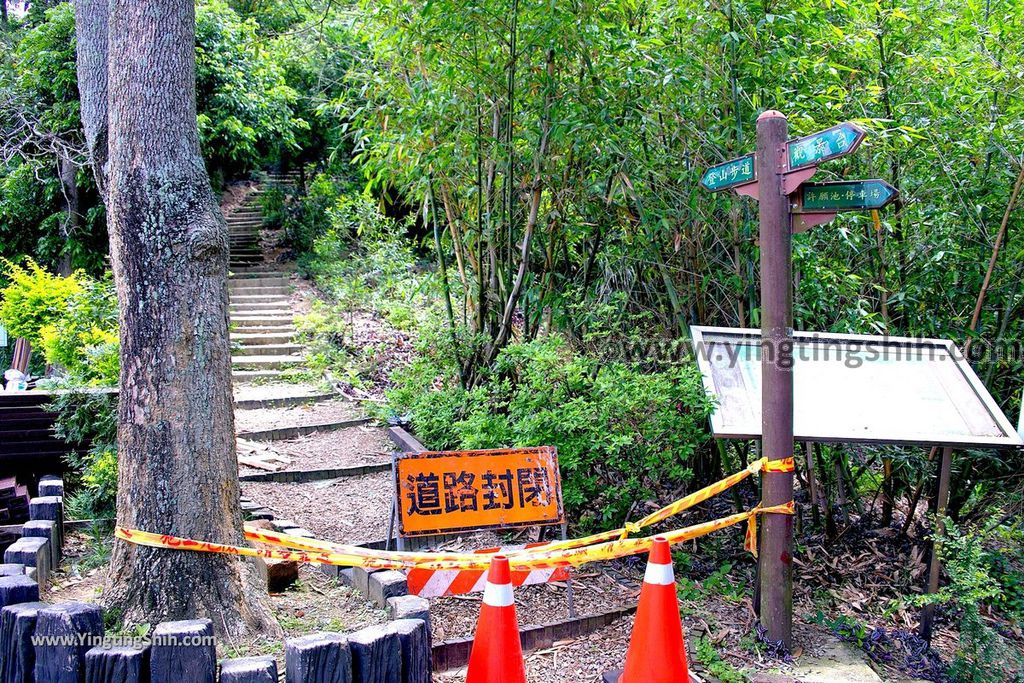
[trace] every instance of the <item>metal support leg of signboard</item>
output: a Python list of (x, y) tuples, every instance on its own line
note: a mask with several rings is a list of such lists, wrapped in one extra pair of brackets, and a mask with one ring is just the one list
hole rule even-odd
[(397, 470), (397, 453), (392, 453), (391, 469), (392, 479), (392, 491), (393, 497), (389, 522), (388, 532), (386, 540), (386, 550), (390, 550), (393, 538), (395, 541), (397, 550), (401, 551), (405, 550), (404, 540), (396, 528), (397, 524), (399, 499), (398, 493)]
[[(944, 532), (944, 520), (950, 496), (950, 485), (953, 451), (952, 447), (943, 447), (939, 475), (939, 484), (936, 503), (936, 521), (935, 536), (941, 536)], [(933, 594), (938, 592), (940, 579), (942, 571), (941, 552), (941, 544), (933, 540), (932, 545), (927, 594)], [(935, 610), (935, 604), (929, 604), (923, 608), (919, 636), (930, 644), (932, 638)], [(908, 514), (914, 514), (912, 509)]]
[[(569, 575), (566, 581), (566, 593), (568, 613), (570, 619), (575, 618), (576, 616), (574, 601), (574, 595), (572, 583), (572, 568), (570, 567), (568, 571)], [(561, 540), (564, 541), (568, 540), (568, 525), (566, 521), (561, 524)]]

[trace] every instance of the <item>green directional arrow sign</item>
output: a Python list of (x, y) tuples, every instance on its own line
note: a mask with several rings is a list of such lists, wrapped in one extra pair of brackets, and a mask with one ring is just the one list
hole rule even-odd
[(756, 178), (754, 159), (754, 154), (749, 154), (711, 167), (706, 171), (701, 180), (701, 184), (710, 191), (715, 192), (720, 191), (754, 182)]
[(791, 140), (786, 143), (788, 163), (791, 170), (812, 166), (826, 161), (844, 156), (854, 151), (860, 144), (866, 135), (866, 131), (850, 122), (845, 122), (836, 126), (804, 137)]
[(818, 183), (806, 183), (800, 187), (800, 206), (802, 212), (835, 212), (880, 209), (895, 200), (899, 192), (888, 183), (879, 179), (870, 180)]

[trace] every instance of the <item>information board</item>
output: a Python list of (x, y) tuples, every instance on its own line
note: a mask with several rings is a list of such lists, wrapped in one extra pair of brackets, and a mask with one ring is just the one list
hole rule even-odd
[(513, 449), (406, 453), (399, 456), (395, 464), (396, 493), (399, 513), (399, 528), (402, 536), (429, 535), (474, 530), (560, 524), (564, 519), (557, 451), (551, 447)]
[[(794, 437), (799, 441), (879, 443), (964, 446), (1021, 446), (1023, 441), (955, 345), (950, 340), (795, 332), (793, 346), (794, 394)], [(717, 403), (710, 422), (715, 436), (726, 438), (759, 438), (761, 434), (761, 330), (703, 327), (691, 328), (695, 353), (706, 390)]]

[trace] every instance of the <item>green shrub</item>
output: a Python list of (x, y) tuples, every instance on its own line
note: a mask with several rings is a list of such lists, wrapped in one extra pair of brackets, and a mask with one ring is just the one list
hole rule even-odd
[(25, 338), (34, 346), (38, 346), (41, 340), (40, 335), (43, 328), (56, 322), (67, 313), (69, 301), (73, 296), (81, 291), (80, 274), (64, 277), (52, 274), (32, 260), (28, 258), (24, 266), (4, 260), (5, 275), (9, 282), (3, 290), (0, 305), (0, 319), (12, 338)]
[(947, 518), (944, 523), (944, 532), (935, 539), (942, 543), (941, 552), (949, 582), (938, 594), (925, 596), (916, 601), (922, 604), (943, 604), (954, 610), (958, 615), (959, 641), (957, 650), (949, 671), (952, 680), (967, 683), (992, 683), (1021, 680), (1022, 659), (982, 615), (982, 609), (1003, 599), (1000, 584), (990, 573), (985, 551), (986, 533), (963, 530)]
[(305, 195), (299, 197), (288, 194), (282, 188), (270, 188), (264, 194), (261, 200), (261, 206), (265, 222), (269, 225), (282, 229), (284, 244), (299, 253), (306, 253), (313, 249), (317, 239), (325, 235), (332, 225), (330, 210), (338, 199), (339, 189), (328, 175), (319, 174), (310, 182)]
[(108, 278), (100, 281), (80, 277), (80, 290), (69, 297), (64, 314), (40, 330), (41, 344), (48, 363), (61, 366), (68, 374), (68, 381), (73, 385), (104, 386), (116, 385), (119, 375), (118, 309), (112, 281)]
[(58, 414), (54, 429), (57, 436), (73, 445), (90, 445), (86, 450), (72, 452), (66, 457), (72, 473), (69, 484), (72, 491), (66, 502), (69, 516), (76, 519), (105, 518), (113, 517), (115, 512), (117, 484), (117, 456), (116, 447), (117, 425), (117, 394), (105, 391), (69, 391), (57, 395), (49, 409)]
[(550, 337), (527, 343), (513, 343), (501, 352), (492, 371), (474, 390), (463, 389), (458, 383), (445, 334), (438, 332), (424, 337), (419, 344), (420, 356), (394, 378), (397, 386), (387, 394), (393, 410), (408, 415), (418, 436), (431, 448), (483, 448), (552, 445), (558, 449), (563, 478), (563, 498), (571, 517), (585, 527), (608, 527), (620, 525), (632, 504), (666, 488), (678, 488), (692, 477), (691, 462), (707, 438), (706, 423), (710, 407), (695, 366), (673, 366), (659, 372), (641, 372), (632, 364), (604, 362), (574, 352), (560, 337)]

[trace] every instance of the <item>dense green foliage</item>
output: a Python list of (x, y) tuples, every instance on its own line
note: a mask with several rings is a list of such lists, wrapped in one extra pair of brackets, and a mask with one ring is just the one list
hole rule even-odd
[(56, 366), (63, 382), (76, 386), (112, 386), (117, 383), (119, 372), (117, 302), (110, 279), (97, 281), (80, 272), (64, 277), (53, 274), (29, 259), (24, 266), (8, 262), (4, 273), (8, 283), (0, 292), (0, 321), (8, 330), (11, 338), (22, 337), (29, 341), (45, 364)]
[(985, 544), (990, 533), (963, 531), (947, 518), (944, 524), (945, 531), (938, 537), (942, 544), (945, 568), (951, 582), (937, 594), (920, 598), (923, 604), (942, 604), (958, 613), (959, 641), (957, 652), (949, 672), (954, 681), (966, 683), (998, 683), (1024, 680), (1024, 657), (1006, 644), (1002, 636), (987, 622), (982, 613), (984, 606), (1003, 599), (1003, 589), (987, 558)]
[[(850, 159), (825, 166), (818, 178), (883, 177), (901, 189), (903, 199), (882, 214), (878, 232), (869, 215), (850, 215), (796, 238), (797, 326), (802, 329), (890, 333), (964, 338), (991, 248), (1022, 161), (1024, 106), (1020, 93), (1024, 8), (1016, 2), (783, 3), (576, 2), (537, 5), (486, 1), (467, 8), (457, 3), (389, 0), (365, 4), (360, 32), (369, 56), (353, 71), (363, 97), (352, 105), (360, 159), (371, 186), (396, 184), (440, 223), (455, 287), (456, 322), (484, 335), (480, 348), (465, 353), (468, 375), (507, 341), (509, 311), (522, 310), (526, 335), (535, 334), (549, 316), (577, 334), (589, 329), (591, 304), (614, 301), (629, 310), (654, 312), (650, 333), (675, 337), (693, 323), (758, 325), (756, 208), (749, 200), (704, 192), (697, 182), (709, 164), (752, 150), (754, 119), (767, 107), (787, 112), (794, 136), (852, 119), (872, 131), (864, 148)], [(1023, 301), (1016, 272), (1022, 254), (1014, 242), (997, 269), (978, 333), (986, 341), (1020, 339)], [(989, 358), (982, 367), (1004, 407), (1015, 409), (1020, 389), (1019, 358)]]
[(222, 180), (233, 179), (258, 168), (264, 162), (297, 149), (297, 135), (309, 125), (292, 111), (300, 95), (286, 82), (284, 65), (273, 44), (261, 38), (255, 17), (243, 17), (224, 0), (207, 0), (198, 4), (196, 22), (197, 96), (198, 119), (204, 157), (211, 172)]
[(6, 257), (30, 255), (46, 265), (65, 264), (65, 273), (78, 266), (94, 271), (100, 269), (106, 241), (105, 225), (90, 175), (79, 168), (85, 155), (80, 122), (75, 58), (74, 15), (71, 4), (61, 4), (15, 31), (0, 34), (0, 41), (11, 48), (0, 55), (0, 170), (0, 235)]
[(7, 284), (0, 294), (0, 320), (13, 338), (22, 337), (35, 346), (40, 343), (44, 328), (57, 322), (68, 313), (71, 298), (82, 290), (78, 276), (64, 278), (52, 274), (31, 259), (24, 265), (6, 261), (4, 273)]
[(117, 393), (93, 390), (89, 391), (71, 391), (57, 394), (50, 407), (58, 416), (55, 426), (55, 435), (83, 449), (69, 453), (69, 482), (71, 494), (65, 503), (68, 516), (72, 519), (87, 519), (110, 518), (114, 517), (117, 485), (117, 456), (116, 445), (117, 423)]
[(120, 370), (117, 302), (111, 279), (95, 280), (80, 274), (76, 277), (80, 288), (68, 298), (66, 312), (40, 330), (41, 346), (48, 364), (59, 366), (65, 375), (65, 380), (76, 386), (116, 386)]

